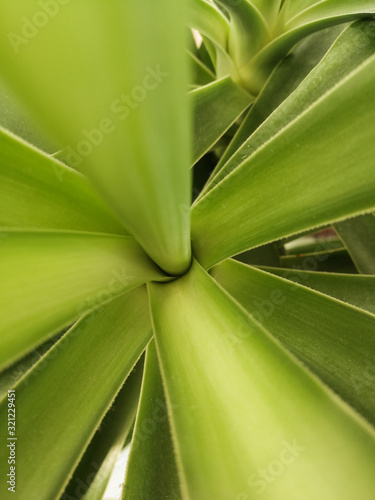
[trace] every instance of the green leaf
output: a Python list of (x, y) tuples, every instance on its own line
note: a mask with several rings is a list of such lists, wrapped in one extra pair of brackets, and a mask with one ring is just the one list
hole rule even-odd
[(188, 50), (188, 55), (190, 62), (191, 81), (193, 85), (200, 86), (205, 85), (212, 82), (215, 78), (214, 74), (196, 55), (189, 51)]
[[(255, 95), (259, 93), (273, 69), (280, 60), (287, 55), (290, 50), (299, 42), (311, 34), (324, 29), (361, 18), (369, 18), (368, 10), (362, 11), (360, 7), (352, 9), (348, 8), (348, 12), (337, 12), (337, 15), (330, 16), (328, 12), (326, 18), (322, 12), (322, 17), (318, 17), (300, 26), (291, 26), (287, 25), (286, 29), (290, 30), (280, 35), (267, 45), (242, 69), (241, 73), (243, 81), (247, 82), (247, 87), (250, 92)], [(373, 5), (372, 12), (375, 12), (375, 3), (373, 0)], [(317, 5), (322, 5), (329, 2), (321, 2)]]
[(286, 19), (290, 19), (311, 6), (317, 3), (322, 0), (285, 0), (282, 7), (282, 16)]
[(137, 416), (125, 480), (123, 495), (123, 500), (132, 500), (161, 498), (176, 500), (181, 498), (179, 482), (171, 438), (167, 409), (155, 346), (154, 342), (150, 342), (147, 349), (145, 370), (139, 409)]
[(0, 126), (12, 132), (12, 133), (46, 152), (52, 153), (55, 151), (53, 146), (46, 139), (26, 111), (16, 100), (11, 89), (5, 85), (5, 84), (0, 77)]
[(321, 251), (297, 255), (291, 255), (281, 256), (280, 261), (281, 268), (290, 268), (299, 270), (328, 272), (356, 274), (357, 273), (356, 268), (346, 249), (337, 249), (335, 250)]
[(249, 3), (253, 4), (262, 14), (271, 29), (273, 28), (273, 25), (278, 15), (282, 1), (283, 0), (252, 0)]
[(239, 261), (247, 264), (256, 265), (280, 266), (280, 256), (277, 248), (274, 242), (266, 245), (255, 248), (247, 251), (236, 256), (235, 255), (235, 259)]
[(375, 0), (356, 0), (355, 2), (348, 0), (326, 0), (324, 1), (316, 2), (308, 8), (296, 15), (285, 24), (285, 29), (289, 30), (309, 23), (336, 18), (341, 18), (343, 22), (351, 21), (357, 17), (361, 17), (365, 18), (372, 14), (375, 14)]
[(193, 126), (194, 135), (193, 148), (193, 163), (195, 163), (218, 141), (249, 105), (252, 99), (249, 95), (238, 87), (229, 76), (222, 79), (190, 92), (189, 95), (192, 108), (194, 121)]
[[(167, 400), (170, 409), (173, 434), (176, 438), (176, 451), (183, 470), (183, 497), (196, 500), (212, 498), (255, 498), (256, 494), (266, 491), (268, 500), (301, 500), (301, 488), (295, 485), (303, 485), (303, 498), (311, 500), (351, 499), (358, 497), (368, 500), (372, 499), (375, 483), (372, 464), (375, 453), (374, 431), (313, 376), (286, 351), (194, 262), (192, 269), (183, 277), (165, 285), (149, 284), (152, 316)], [(268, 481), (259, 473), (266, 469), (271, 475)], [(292, 449), (296, 452), (293, 456), (286, 451)], [(288, 453), (288, 461), (282, 459)]]
[(126, 438), (132, 427), (137, 409), (142, 380), (143, 366), (143, 359), (141, 359), (130, 374), (104, 418), (84, 454), (60, 500), (102, 500), (109, 480)]
[(16, 137), (0, 127), (0, 227), (93, 231), (107, 233), (124, 234), (125, 230), (117, 219), (113, 216), (100, 198), (88, 182), (85, 177)]
[(190, 131), (188, 98), (185, 91), (188, 81), (188, 62), (185, 53), (185, 1), (166, 0), (125, 3), (118, 0), (112, 4), (89, 0), (57, 4), (47, 12), (42, 9), (38, 0), (26, 3), (19, 1), (0, 5), (1, 28), (0, 33), (4, 40), (0, 49), (1, 68), (4, 79), (64, 151), (67, 163), (87, 174), (123, 222), (157, 264), (172, 275), (182, 273), (191, 263), (189, 219), (179, 207), (190, 204)]
[[(148, 314), (146, 289), (142, 287), (113, 301), (100, 310), (86, 317), (67, 333), (45, 357), (46, 367), (35, 378), (30, 374), (15, 387), (16, 420), (17, 498), (27, 498), (31, 500), (48, 500), (59, 497), (78, 462), (113, 400), (150, 338), (150, 319)], [(10, 468), (6, 462), (9, 449), (4, 445), (0, 451), (0, 464), (3, 475)], [(0, 405), (1, 420), (5, 423), (8, 402), (6, 398)], [(2, 480), (0, 487), (1, 495), (5, 495), (7, 484)]]
[[(297, 49), (297, 55), (291, 55), (292, 60), (297, 56), (296, 83), (292, 78), (292, 85), (297, 87), (294, 91), (287, 94), (280, 92), (279, 88), (285, 88), (287, 93), (290, 87), (284, 83), (294, 68), (282, 62), (271, 78), (263, 93), (259, 96), (241, 133), (240, 140), (245, 144), (236, 151), (231, 148), (234, 154), (225, 165), (221, 164), (216, 170), (220, 170), (210, 183), (209, 188), (214, 186), (257, 150), (306, 110), (319, 99), (336, 86), (375, 52), (375, 37), (371, 37), (369, 29), (373, 26), (372, 22), (360, 21), (346, 28), (329, 49), (338, 32), (337, 28), (328, 30), (310, 37), (309, 42), (302, 45), (302, 49), (306, 44), (305, 50)], [(305, 58), (305, 78), (300, 84), (301, 59)], [(312, 59), (311, 64), (307, 63), (312, 53), (311, 44), (319, 45), (319, 50), (315, 49), (317, 53)], [(321, 62), (306, 76), (307, 72), (319, 61)], [(281, 71), (281, 82), (278, 76)], [(324, 58), (322, 54), (328, 50)]]
[(228, 52), (237, 68), (240, 68), (248, 62), (260, 49), (264, 44), (269, 36), (268, 29), (265, 20), (259, 11), (252, 3), (247, 0), (217, 0), (218, 3), (224, 7), (229, 14), (230, 20), (230, 26), (228, 44)]
[(111, 301), (117, 295), (153, 279), (166, 279), (163, 274), (148, 257), (139, 245), (130, 237), (122, 237), (77, 233), (23, 232), (11, 231), (0, 246), (0, 332), (0, 368), (5, 367), (63, 328), (69, 325), (84, 313)]
[(362, 216), (337, 223), (334, 226), (341, 239), (345, 245), (355, 264), (359, 272), (366, 274), (375, 274), (375, 215), (371, 213)]
[[(342, 27), (335, 27), (312, 35), (302, 42), (284, 59), (280, 62), (250, 109), (248, 114), (228, 147), (218, 162), (203, 192), (213, 187), (229, 170), (234, 168), (235, 162), (234, 157), (228, 164), (228, 170), (218, 173), (228, 161), (245, 142), (256, 130), (269, 116), (301, 83), (310, 72), (321, 60), (338, 35), (342, 31)], [(291, 101), (296, 104), (302, 101), (302, 95), (298, 99)], [(325, 85), (328, 81), (328, 74), (322, 80)], [(341, 67), (345, 64), (340, 58)], [(287, 112), (285, 119), (289, 116)]]
[(226, 261), (213, 269), (213, 275), (223, 287), (263, 325), (325, 383), (371, 422), (375, 426), (375, 336), (375, 316), (366, 312), (305, 287), (290, 282), (279, 277), (234, 261)]
[[(6, 396), (8, 390), (12, 389), (17, 384), (19, 380), (27, 374), (35, 365), (55, 344), (65, 332), (65, 330), (47, 341), (31, 352), (4, 370), (0, 374), (0, 401)], [(45, 366), (44, 363), (38, 363), (38, 370), (37, 370), (33, 370), (33, 375), (36, 376), (39, 370), (43, 370)]]
[(313, 289), (338, 299), (375, 314), (375, 277), (373, 276), (336, 274), (331, 272), (329, 273), (324, 273), (309, 271), (303, 271), (296, 269), (287, 270), (273, 267), (262, 267), (263, 270)]
[(375, 56), (372, 56), (290, 122), (209, 192), (193, 205), (192, 218), (193, 253), (204, 267), (209, 267), (226, 258), (251, 248), (294, 234), (352, 216), (374, 210), (375, 204), (375, 171), (373, 167), (373, 151), (371, 147), (375, 134), (375, 106), (371, 105), (373, 90), (373, 77), (375, 69)]
[(224, 52), (227, 48), (229, 33), (229, 23), (227, 19), (215, 5), (205, 0), (188, 0), (188, 11), (187, 22), (190, 27), (195, 29), (210, 40), (218, 47), (221, 47)]

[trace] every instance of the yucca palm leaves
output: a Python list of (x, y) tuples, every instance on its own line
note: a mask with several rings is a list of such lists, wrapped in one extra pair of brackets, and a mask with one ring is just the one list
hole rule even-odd
[[(22, 2), (18, 0), (0, 5), (0, 57), (2, 72), (0, 122), (0, 419), (2, 423), (0, 492), (3, 499), (101, 499), (119, 451), (128, 440), (132, 446), (123, 492), (123, 499), (247, 500), (251, 499), (370, 500), (374, 497), (375, 421), (375, 284), (374, 280), (375, 202), (375, 33), (374, 26), (375, 2), (319, 1), (143, 1), (138, 3), (52, 0)], [(333, 225), (336, 239), (327, 249), (295, 246), (295, 256), (283, 257), (288, 241)], [(16, 391), (16, 436), (7, 433), (8, 389)], [(9, 446), (13, 438), (16, 452), (15, 494), (7, 481)], [(320, 261), (330, 270), (340, 269), (337, 252), (361, 273), (315, 272)], [(201, 32), (203, 44), (186, 52), (186, 25)], [(281, 268), (301, 263), (301, 270)]]

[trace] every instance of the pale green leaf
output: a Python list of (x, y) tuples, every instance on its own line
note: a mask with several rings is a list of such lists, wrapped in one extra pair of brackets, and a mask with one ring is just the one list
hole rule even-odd
[(375, 0), (357, 0), (354, 2), (351, 0), (323, 0), (325, 1), (316, 2), (308, 8), (296, 15), (286, 23), (285, 28), (287, 30), (295, 28), (306, 24), (340, 17), (344, 22), (352, 20), (357, 17), (361, 17), (366, 18), (375, 13)]
[(283, 19), (287, 20), (295, 16), (306, 9), (313, 5), (317, 3), (322, 0), (285, 0), (282, 9), (282, 13)]
[(120, 234), (124, 234), (125, 230), (117, 219), (110, 212), (85, 177), (23, 141), (0, 127), (0, 227), (70, 230), (76, 230)]
[(229, 23), (227, 19), (215, 5), (205, 0), (188, 0), (188, 9), (187, 22), (189, 27), (193, 28), (213, 42), (216, 46), (220, 47), (225, 51), (227, 48), (229, 33)]
[[(221, 164), (216, 170), (221, 169), (210, 183), (210, 189), (274, 136), (283, 128), (295, 119), (326, 93), (338, 84), (368, 58), (375, 53), (375, 37), (370, 37), (369, 28), (373, 25), (367, 21), (360, 21), (346, 28), (333, 44), (324, 57), (322, 57), (336, 36), (339, 29), (327, 30), (321, 34), (316, 34), (310, 38), (308, 43), (301, 45), (306, 50), (297, 49), (297, 54), (289, 56), (293, 59), (297, 56), (296, 65), (297, 80), (296, 85), (301, 84), (292, 93), (284, 94), (278, 87), (289, 89), (284, 80), (289, 81), (287, 72), (292, 73), (293, 69), (283, 63), (279, 67), (254, 105), (240, 138), (244, 145), (236, 151), (232, 150), (234, 154), (225, 165)], [(305, 78), (300, 84), (301, 58), (305, 58), (304, 64), (306, 68)], [(312, 57), (312, 62), (308, 63), (312, 54), (312, 44), (318, 45), (320, 49), (315, 49), (316, 55)], [(306, 75), (319, 60), (319, 64), (306, 76)], [(281, 71), (281, 82), (278, 76)]]
[(188, 55), (190, 64), (191, 82), (193, 85), (200, 86), (205, 85), (212, 82), (215, 78), (215, 76), (212, 72), (196, 55), (189, 51), (188, 50)]
[(359, 217), (340, 222), (334, 225), (335, 230), (337, 231), (341, 239), (345, 245), (355, 264), (359, 272), (366, 274), (375, 274), (375, 214), (370, 213)]
[(249, 3), (253, 4), (262, 14), (271, 29), (273, 28), (273, 25), (279, 13), (280, 7), (282, 3), (282, 0), (252, 0)]
[(294, 255), (289, 255), (281, 256), (280, 261), (281, 268), (290, 268), (299, 270), (328, 272), (343, 273), (356, 274), (357, 272), (356, 268), (346, 249), (342, 248), (341, 249), (329, 250), (324, 250), (310, 253)]
[(270, 272), (284, 278), (316, 290), (375, 314), (375, 276), (371, 276), (328, 273), (324, 273), (294, 269), (287, 270), (274, 267), (261, 267), (265, 271)]
[(305, 287), (243, 264), (228, 260), (215, 268), (213, 274), (220, 284), (263, 325), (295, 355), (346, 401), (375, 425), (375, 316), (366, 312)]
[(27, 113), (17, 101), (11, 89), (5, 85), (5, 84), (0, 77), (0, 126), (10, 131), (21, 138), (46, 152), (52, 153), (55, 151), (53, 145), (48, 142), (39, 129)]
[(24, 232), (10, 231), (0, 246), (0, 368), (4, 367), (30, 350), (78, 318), (84, 313), (111, 301), (117, 295), (153, 279), (166, 279), (163, 274), (131, 237), (126, 237), (76, 233)]
[[(84, 451), (113, 400), (150, 338), (150, 321), (147, 309), (147, 298), (146, 289), (142, 287), (113, 301), (98, 311), (81, 320), (73, 329), (69, 330), (50, 352), (45, 356), (46, 366), (35, 378), (30, 374), (15, 387), (16, 420), (17, 498), (32, 500), (49, 500), (59, 497)], [(0, 451), (1, 471), (10, 470), (6, 461), (9, 449), (4, 445)], [(6, 398), (0, 405), (0, 418), (5, 423), (8, 402)], [(4, 480), (0, 485), (0, 492), (4, 498), (7, 486)]]
[(138, 403), (141, 386), (143, 369), (143, 359), (141, 359), (132, 371), (105, 416), (78, 465), (61, 499), (62, 500), (102, 500), (103, 496), (117, 460), (134, 421)]
[[(268, 500), (302, 500), (333, 500), (372, 499), (375, 486), (373, 463), (375, 455), (375, 436), (370, 427), (291, 356), (195, 263), (184, 277), (164, 285), (149, 284), (152, 315), (167, 400), (171, 414), (171, 427), (176, 440), (176, 451), (183, 470), (183, 498), (194, 500), (256, 498), (257, 494), (266, 492)], [(271, 475), (268, 481), (258, 473), (265, 468)]]
[(168, 418), (168, 414), (155, 346), (153, 340), (148, 346), (147, 350), (144, 377), (142, 388), (140, 404), (135, 425), (123, 492), (123, 500), (156, 499), (166, 499), (177, 500), (181, 498), (179, 482), (173, 449)]
[[(13, 388), (17, 384), (19, 380), (27, 374), (55, 344), (67, 329), (66, 330), (56, 335), (32, 351), (4, 370), (1, 371), (0, 376), (0, 401), (5, 396), (8, 390)], [(38, 363), (38, 370), (33, 370), (33, 375), (37, 376), (39, 370), (43, 370), (45, 366), (44, 363)]]
[[(210, 189), (224, 176), (220, 174), (213, 180), (216, 175), (228, 161), (245, 142), (256, 130), (281, 103), (296, 89), (315, 66), (319, 63), (342, 29), (341, 27), (335, 27), (312, 35), (298, 45), (293, 52), (280, 62), (250, 109), (248, 114), (228, 147), (218, 162), (204, 190)], [(235, 165), (235, 157), (228, 164), (228, 169)], [(328, 74), (321, 81), (328, 84)], [(301, 96), (292, 102), (297, 103), (302, 101)], [(340, 59), (341, 68), (344, 60)], [(286, 119), (290, 114), (284, 114)]]
[(189, 146), (190, 142), (189, 109), (186, 88), (188, 81), (188, 62), (185, 53), (185, 1), (166, 0), (125, 3), (119, 0), (109, 3), (93, 0), (57, 4), (44, 11), (38, 0), (26, 2), (18, 0), (0, 4), (2, 42), (0, 49), (0, 61), (4, 79), (64, 151), (67, 163), (87, 174), (129, 230), (158, 264), (170, 274), (182, 273), (190, 265), (189, 219), (179, 207), (190, 203)]
[(375, 56), (371, 56), (361, 65), (283, 128), (203, 197), (194, 204), (192, 214), (193, 253), (206, 268), (240, 252), (300, 232), (373, 210), (375, 206), (375, 170), (373, 166), (373, 149), (371, 145), (375, 144), (375, 108), (372, 97), (374, 88)]
[(235, 84), (229, 76), (219, 80), (215, 81), (201, 88), (194, 90), (189, 93), (190, 100), (193, 111), (193, 132), (194, 136), (193, 145), (193, 163), (196, 163), (223, 135), (250, 104), (252, 99), (249, 95)]
[[(336, 15), (314, 19), (307, 23), (293, 28), (277, 37), (262, 49), (241, 71), (242, 79), (247, 82), (248, 89), (251, 93), (255, 94), (259, 93), (273, 69), (279, 61), (287, 55), (296, 44), (311, 34), (321, 30), (327, 28), (358, 19), (366, 18), (370, 17), (367, 11), (362, 12), (360, 8), (348, 9), (351, 13), (338, 13)], [(375, 12), (375, 2), (371, 1), (374, 7), (371, 11)], [(368, 36), (373, 38), (371, 31)], [(319, 5), (327, 2), (321, 2)]]
[(261, 48), (265, 43), (269, 36), (268, 28), (264, 18), (258, 10), (252, 3), (247, 0), (217, 0), (217, 2), (225, 8), (230, 17), (230, 26), (228, 44), (228, 52), (237, 68), (240, 68), (248, 62)]

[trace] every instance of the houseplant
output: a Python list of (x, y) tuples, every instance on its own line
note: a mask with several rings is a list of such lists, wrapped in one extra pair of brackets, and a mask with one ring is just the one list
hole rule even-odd
[[(2, 128), (0, 132), (1, 221), (0, 270), (2, 400), (0, 414), (4, 436), (1, 449), (1, 497), (22, 499), (101, 498), (113, 464), (129, 435), (131, 452), (123, 493), (125, 499), (185, 498), (190, 499), (369, 499), (374, 497), (374, 296), (375, 185), (374, 138), (375, 2), (230, 0), (177, 2), (173, 0), (110, 3), (82, 0), (35, 0), (1, 4)], [(319, 266), (340, 271), (339, 251), (361, 274), (319, 272)], [(298, 240), (298, 236), (333, 226), (332, 239)], [(184, 26), (197, 29), (204, 39), (197, 49)]]

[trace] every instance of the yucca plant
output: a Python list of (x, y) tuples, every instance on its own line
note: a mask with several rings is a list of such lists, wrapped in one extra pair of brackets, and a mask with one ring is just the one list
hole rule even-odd
[(191, 500), (370, 500), (375, 498), (375, 299), (375, 21), (375, 1), (317, 0), (157, 0), (112, 0), (16, 0), (0, 3), (1, 64), (0, 155), (0, 240), (1, 498), (36, 500), (101, 499), (116, 460), (126, 443), (132, 447), (122, 492), (124, 500), (186, 499)]

